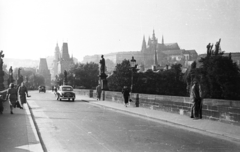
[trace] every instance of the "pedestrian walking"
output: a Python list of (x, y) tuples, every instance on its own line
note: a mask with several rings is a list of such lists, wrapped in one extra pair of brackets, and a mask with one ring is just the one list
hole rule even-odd
[(102, 90), (100, 84), (96, 87), (97, 96), (97, 100), (100, 100), (101, 98), (101, 94)]
[(56, 98), (57, 95), (57, 86), (54, 86), (54, 94)]
[(31, 97), (28, 95), (28, 91), (27, 88), (24, 83), (25, 82), (22, 82), (20, 87), (18, 89), (18, 94), (19, 100), (22, 105), (26, 103), (27, 101), (26, 97)]
[(9, 89), (7, 90), (6, 99), (7, 100), (9, 101), (10, 109), (10, 113), (13, 114), (13, 108), (15, 108), (17, 103), (17, 89), (15, 88), (13, 83), (10, 83), (9, 85)]
[(126, 108), (128, 103), (129, 100), (130, 92), (128, 88), (126, 87), (128, 86), (124, 86), (122, 90), (123, 97)]
[(190, 98), (192, 102), (191, 109), (191, 116), (189, 117), (196, 119), (200, 118), (199, 117), (199, 111), (201, 110), (199, 110), (201, 102), (200, 93), (199, 85), (197, 81), (198, 80), (194, 80), (193, 82), (193, 86), (191, 87)]
[(198, 110), (199, 118), (202, 119), (202, 113), (203, 99), (203, 93), (201, 85), (199, 83), (199, 95), (200, 97), (198, 105), (199, 103), (198, 108)]

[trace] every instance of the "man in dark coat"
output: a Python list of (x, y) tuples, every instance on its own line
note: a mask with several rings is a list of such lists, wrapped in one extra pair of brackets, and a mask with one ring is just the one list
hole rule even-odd
[(198, 119), (199, 117), (199, 112), (201, 115), (200, 111), (201, 101), (201, 96), (200, 98), (201, 93), (201, 89), (197, 81), (195, 79), (193, 82), (193, 86), (191, 87), (190, 98), (192, 102), (191, 111), (191, 118)]
[(124, 86), (124, 89), (123, 87), (122, 92), (124, 100), (125, 106), (127, 107), (128, 102), (130, 94), (130, 90), (126, 87), (128, 86)]

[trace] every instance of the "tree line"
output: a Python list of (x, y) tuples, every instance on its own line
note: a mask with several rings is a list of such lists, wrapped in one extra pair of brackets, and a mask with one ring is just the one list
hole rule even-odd
[[(211, 44), (207, 44), (207, 51), (206, 56), (199, 59), (199, 61), (194, 61), (185, 73), (182, 70), (182, 66), (180, 63), (171, 65), (169, 69), (165, 70), (157, 71), (148, 70), (144, 72), (139, 72), (136, 65), (136, 67), (131, 69), (129, 60), (124, 60), (115, 66), (114, 71), (107, 77), (109, 91), (121, 91), (125, 85), (130, 88), (132, 84), (131, 83), (132, 71), (133, 73), (133, 88), (132, 92), (147, 94), (154, 94), (178, 96), (189, 96), (189, 92), (193, 80), (198, 80), (203, 90), (204, 98), (227, 99), (240, 100), (240, 71), (238, 65), (232, 60), (231, 53), (227, 56), (224, 56), (224, 51), (221, 50), (220, 43), (220, 39), (215, 45)], [(94, 89), (99, 84), (99, 65), (93, 61), (89, 63), (76, 63), (68, 72), (68, 84), (72, 85), (78, 88)], [(36, 69), (32, 68), (21, 68), (21, 74), (28, 79), (28, 85), (33, 87), (33, 88), (44, 83), (44, 77), (36, 73)], [(55, 80), (52, 80), (52, 85), (63, 85), (64, 74), (55, 75)], [(13, 73), (15, 80), (17, 77), (17, 67)]]
[[(27, 67), (17, 67), (19, 68), (14, 68), (13, 71), (13, 83), (16, 83), (17, 81), (18, 69), (20, 68), (21, 70), (21, 75), (22, 75), (27, 87), (30, 89), (37, 89), (39, 85), (45, 85), (45, 81), (44, 77), (36, 72), (36, 68)], [(6, 64), (5, 66), (4, 64), (3, 68), (5, 75), (6, 73), (6, 78), (9, 78), (9, 74), (7, 68)]]
[(220, 46), (221, 38), (215, 45), (214, 49), (212, 44), (208, 43), (207, 48), (207, 52), (206, 57), (201, 58), (199, 61), (200, 66), (201, 67), (197, 68), (197, 64), (195, 61), (187, 71), (185, 75), (185, 78), (188, 86), (188, 90), (190, 88), (192, 79), (195, 79), (199, 81), (202, 87), (204, 97), (208, 98), (223, 99), (228, 99), (239, 100), (240, 98), (240, 71), (238, 66), (232, 59), (231, 54), (230, 52), (228, 56), (224, 56), (224, 51), (221, 50)]
[[(238, 65), (232, 60), (231, 53), (227, 56), (224, 56), (224, 51), (221, 50), (220, 44), (221, 40), (215, 43), (215, 47), (212, 43), (207, 45), (207, 52), (205, 57), (201, 57), (198, 61), (194, 61), (191, 65), (186, 72), (182, 72), (182, 66), (180, 63), (171, 65), (171, 67), (167, 70), (156, 71), (148, 70), (145, 72), (139, 72), (136, 66), (133, 70), (133, 92), (139, 93), (152, 94), (156, 94), (178, 96), (189, 96), (189, 91), (191, 87), (193, 79), (199, 81), (203, 91), (204, 98), (227, 99), (240, 100), (240, 71)], [(71, 70), (72, 73), (76, 73), (76, 84), (82, 86), (86, 88), (91, 89), (96, 87), (98, 83), (98, 74), (99, 76), (98, 64), (92, 62), (85, 64), (78, 64), (74, 66)], [(121, 91), (124, 85), (131, 87), (131, 82), (132, 70), (130, 66), (130, 62), (127, 60), (123, 60), (122, 63), (117, 64), (112, 74), (108, 76), (108, 86), (110, 91)]]

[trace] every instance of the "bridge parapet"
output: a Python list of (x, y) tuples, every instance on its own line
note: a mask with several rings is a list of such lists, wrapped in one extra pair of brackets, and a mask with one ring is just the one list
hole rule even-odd
[[(130, 103), (132, 104), (130, 105), (137, 106), (136, 102), (138, 102), (139, 107), (148, 108), (154, 110), (163, 110), (169, 112), (178, 113), (178, 114), (190, 116), (190, 110), (191, 104), (190, 99), (189, 97), (173, 96), (160, 95), (144, 94), (133, 93), (130, 98), (134, 101)], [(213, 120), (236, 124), (236, 125), (240, 125), (240, 101), (231, 100), (213, 99), (204, 99), (203, 102), (203, 118)], [(102, 99), (113, 102), (121, 103), (124, 101), (123, 100), (121, 92), (107, 91), (103, 91), (102, 94)], [(75, 92), (79, 94), (84, 95), (91, 97), (96, 98), (96, 90), (80, 89), (76, 89), (76, 91)]]

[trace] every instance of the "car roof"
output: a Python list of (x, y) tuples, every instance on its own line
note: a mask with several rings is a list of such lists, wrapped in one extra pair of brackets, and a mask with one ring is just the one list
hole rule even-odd
[(71, 87), (72, 89), (72, 86), (68, 85), (63, 85), (59, 87)]

